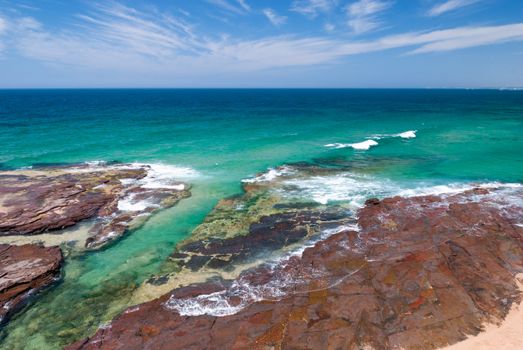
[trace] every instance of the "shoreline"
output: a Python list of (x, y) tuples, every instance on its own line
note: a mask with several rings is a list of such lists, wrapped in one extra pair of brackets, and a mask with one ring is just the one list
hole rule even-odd
[[(345, 228), (305, 249), (302, 253), (272, 265), (262, 265), (245, 271), (232, 281), (219, 278), (179, 287), (150, 301), (129, 308), (90, 336), (70, 344), (66, 349), (125, 349), (135, 346), (160, 349), (211, 348), (348, 348), (352, 345), (372, 348), (471, 349), (478, 340), (489, 339), (497, 344), (504, 337), (504, 348), (517, 348), (519, 341), (517, 332), (523, 314), (515, 304), (521, 301), (521, 283), (513, 282), (521, 268), (521, 259), (513, 255), (521, 250), (520, 236), (522, 231), (512, 224), (521, 216), (521, 208), (502, 214), (492, 203), (507, 205), (496, 189), (476, 188), (453, 195), (377, 198), (367, 200), (364, 207), (358, 211), (357, 227), (347, 226), (344, 220), (352, 215), (347, 212), (338, 217), (322, 208), (298, 208), (290, 215), (288, 206), (281, 206), (286, 213), (259, 217), (246, 234), (233, 238), (225, 231), (208, 239), (206, 244), (188, 243), (170, 257), (182, 267), (197, 273), (215, 265), (211, 262), (227, 253), (232, 257), (222, 262), (221, 268), (227, 270), (235, 265), (234, 259), (261, 229), (265, 235), (288, 236), (300, 229), (304, 222), (314, 226), (315, 210), (324, 211), (325, 218), (336, 219), (336, 226)], [(230, 213), (239, 203), (230, 201), (218, 204), (201, 229), (206, 232), (218, 224), (226, 226), (222, 216)], [(253, 203), (248, 191), (245, 199), (251, 206), (242, 215), (250, 215), (253, 207), (261, 214), (261, 203)], [(485, 323), (504, 319), (501, 327)], [(162, 285), (166, 281), (158, 279), (151, 282)], [(276, 186), (274, 178), (266, 190)], [(466, 334), (480, 334), (476, 337), (465, 338)], [(484, 349), (493, 348), (488, 342)], [(175, 335), (176, 345), (170, 343)]]

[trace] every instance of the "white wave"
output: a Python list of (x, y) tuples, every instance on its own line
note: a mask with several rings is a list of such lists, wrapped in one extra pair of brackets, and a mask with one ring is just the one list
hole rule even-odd
[(138, 163), (132, 163), (131, 166), (142, 167), (148, 167), (147, 176), (140, 180), (141, 187), (151, 189), (159, 189), (163, 188), (165, 189), (184, 190), (185, 186), (178, 181), (183, 180), (188, 180), (196, 178), (200, 175), (197, 171), (191, 168), (154, 163), (150, 164)]
[(342, 173), (342, 174), (323, 176), (315, 176), (303, 178), (297, 178), (285, 180), (283, 184), (289, 186), (282, 189), (277, 190), (282, 196), (296, 198), (311, 200), (324, 205), (330, 202), (345, 202), (357, 208), (362, 207), (367, 199), (374, 197), (382, 198), (395, 196), (410, 197), (429, 195), (446, 195), (455, 194), (475, 188), (493, 189), (502, 187), (507, 188), (519, 188), (523, 185), (515, 183), (502, 183), (496, 182), (473, 184), (475, 183), (451, 183), (446, 185), (423, 182), (410, 182), (406, 183), (377, 178), (372, 176), (349, 173)]
[(271, 168), (266, 172), (259, 175), (255, 177), (246, 179), (243, 179), (242, 182), (246, 183), (269, 182), (281, 176), (290, 175), (294, 172), (290, 167), (282, 166), (283, 167), (275, 168)]
[(148, 208), (158, 207), (158, 205), (154, 204), (145, 200), (139, 201), (135, 201), (133, 197), (134, 196), (129, 196), (119, 200), (117, 206), (119, 211), (133, 211), (133, 212), (146, 210)]
[(416, 138), (416, 130), (408, 130), (410, 131), (406, 131), (398, 134), (393, 135), (395, 136), (408, 139), (411, 138)]
[(350, 144), (349, 146), (356, 150), (366, 150), (370, 149), (370, 147), (378, 145), (378, 144), (379, 143), (374, 140), (368, 140), (358, 143)]
[(369, 139), (379, 140), (382, 139), (390, 138), (394, 138), (398, 137), (407, 139), (412, 138), (416, 138), (416, 136), (417, 130), (409, 130), (400, 133), (392, 134), (378, 134), (372, 135)]
[(369, 150), (371, 147), (379, 145), (378, 144), (377, 140), (388, 138), (398, 137), (406, 139), (416, 138), (417, 130), (410, 130), (396, 134), (377, 134), (372, 136), (368, 138), (368, 140), (357, 143), (334, 143), (323, 145), (327, 147), (339, 149), (350, 147), (356, 150)]
[(365, 200), (371, 197), (383, 196), (394, 191), (398, 191), (401, 189), (395, 183), (385, 180), (379, 180), (371, 176), (359, 175), (348, 173), (343, 174), (324, 176), (316, 176), (300, 179), (292, 179), (284, 181), (284, 185), (290, 186), (290, 188), (286, 188), (281, 191), (283, 196), (298, 197), (312, 200), (321, 204), (326, 204), (329, 202), (337, 202), (342, 201), (347, 202), (356, 207), (360, 207), (364, 204)]
[(105, 166), (107, 163), (106, 161), (98, 160), (92, 160), (94, 161), (89, 161), (83, 162), (86, 164), (93, 167)]
[(89, 167), (85, 168), (77, 168), (77, 170), (90, 171), (98, 169), (96, 168), (111, 169), (131, 169), (150, 168), (148, 172), (153, 177), (160, 179), (165, 178), (192, 179), (200, 176), (200, 173), (194, 169), (189, 167), (171, 165), (160, 163), (144, 163), (138, 162), (119, 164), (109, 164), (105, 161), (96, 160), (94, 161), (87, 161), (83, 163)]
[(186, 186), (179, 181), (193, 179), (200, 176), (200, 173), (191, 168), (157, 163), (139, 163), (119, 164), (109, 165), (104, 161), (91, 161), (83, 163), (89, 167), (72, 168), (67, 171), (74, 172), (86, 172), (111, 169), (120, 169), (124, 170), (131, 169), (146, 169), (147, 175), (142, 179), (138, 180), (130, 178), (128, 179), (120, 179), (120, 182), (125, 186), (137, 185), (147, 189), (165, 189), (184, 190)]
[(373, 146), (377, 146), (378, 142), (374, 140), (370, 139), (365, 141), (357, 143), (349, 144), (338, 143), (328, 144), (324, 146), (327, 147), (338, 149), (350, 147), (356, 150), (367, 150), (371, 148)]
[[(148, 175), (141, 179), (125, 178), (119, 180), (125, 188), (129, 188), (139, 186), (145, 189), (165, 189), (181, 191), (185, 190), (185, 185), (179, 181), (193, 179), (200, 176), (198, 172), (192, 168), (169, 165), (157, 163), (146, 163), (112, 164), (108, 165), (106, 161), (90, 161), (84, 163), (88, 167), (79, 167), (68, 169), (68, 171), (78, 173), (96, 171), (101, 171), (111, 169), (120, 170), (145, 169)], [(139, 201), (135, 201), (133, 194), (120, 199), (117, 205), (119, 210), (124, 211), (134, 211), (132, 212), (142, 211), (148, 208), (156, 208), (159, 206), (146, 200)]]

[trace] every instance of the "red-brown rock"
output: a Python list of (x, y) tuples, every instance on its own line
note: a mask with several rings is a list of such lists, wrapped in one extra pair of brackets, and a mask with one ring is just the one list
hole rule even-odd
[(514, 279), (516, 274), (523, 271), (523, 229), (521, 223), (523, 208), (503, 202), (502, 197), (489, 197), (489, 191), (471, 191), (448, 197), (393, 198), (369, 201), (359, 213), (360, 230), (339, 232), (305, 250), (301, 256), (285, 260), (275, 267), (264, 266), (245, 272), (233, 283), (209, 283), (178, 289), (160, 298), (127, 310), (106, 327), (90, 338), (71, 345), (69, 349), (358, 349), (364, 348), (387, 349), (432, 349), (463, 340), (469, 334), (478, 334), (485, 322), (501, 322), (513, 303), (521, 302), (521, 296)]
[(6, 322), (8, 318), (25, 304), (30, 296), (54, 282), (59, 277), (61, 265), (63, 261), (61, 250), (57, 247), (44, 247), (39, 245), (29, 244), (18, 246), (0, 244), (0, 324)]
[[(0, 235), (35, 235), (45, 232), (59, 230), (72, 226), (86, 219), (92, 219), (94, 224), (86, 244), (87, 248), (98, 248), (124, 234), (133, 223), (134, 219), (141, 215), (147, 215), (159, 209), (172, 206), (180, 200), (189, 196), (188, 186), (174, 179), (168, 184), (157, 184), (151, 188), (139, 181), (150, 175), (151, 167), (146, 165), (118, 164), (108, 165), (104, 164), (93, 166), (86, 164), (0, 172)], [(130, 205), (130, 209), (122, 209), (118, 206), (124, 201)]]

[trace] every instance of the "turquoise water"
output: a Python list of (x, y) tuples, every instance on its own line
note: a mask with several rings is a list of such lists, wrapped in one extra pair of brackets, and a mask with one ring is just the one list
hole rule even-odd
[[(219, 199), (240, 192), (240, 180), (266, 169), (288, 162), (303, 161), (351, 164), (378, 177), (404, 182), (421, 181), (440, 183), (471, 181), (523, 182), (523, 91), (457, 90), (27, 90), (9, 91), (0, 91), (0, 168), (11, 169), (37, 164), (70, 163), (99, 160), (166, 164), (193, 168), (200, 175), (193, 179), (193, 197), (153, 217), (146, 225), (105, 250), (70, 259), (66, 263), (63, 282), (44, 293), (33, 306), (13, 319), (4, 330), (0, 347), (8, 349), (55, 349), (88, 334), (127, 306), (129, 294), (140, 283), (158, 271), (176, 243), (188, 235)], [(375, 134), (396, 134), (415, 129), (417, 138), (388, 137), (377, 140), (379, 144), (364, 152), (350, 148), (334, 149), (323, 146), (332, 143), (358, 143)]]

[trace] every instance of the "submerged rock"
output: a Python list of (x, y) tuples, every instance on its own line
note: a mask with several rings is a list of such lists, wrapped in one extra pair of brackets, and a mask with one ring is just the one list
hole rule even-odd
[(6, 322), (11, 315), (25, 305), (30, 297), (56, 280), (59, 276), (63, 259), (61, 251), (58, 247), (46, 247), (30, 244), (19, 246), (0, 244), (0, 325)]
[[(486, 322), (501, 322), (513, 304), (521, 302), (521, 294), (515, 282), (515, 275), (523, 271), (523, 208), (509, 199), (515, 198), (521, 203), (523, 189), (512, 189), (509, 193), (502, 188), (483, 188), (450, 195), (434, 195), (406, 198), (398, 197), (369, 201), (358, 213), (358, 229), (339, 229), (299, 254), (293, 254), (275, 264), (258, 266), (244, 272), (232, 282), (217, 280), (176, 289), (159, 298), (129, 309), (91, 337), (71, 345), (68, 349), (207, 349), (338, 348), (342, 349), (377, 348), (433, 349), (463, 340), (467, 335), (479, 333)], [(206, 253), (223, 250), (223, 245), (215, 247), (212, 241), (210, 246), (195, 245), (193, 250)], [(248, 247), (248, 234), (234, 240), (234, 249), (240, 249), (242, 238)], [(302, 220), (285, 225), (285, 230), (296, 230)], [(279, 227), (273, 224), (269, 230), (278, 232)]]
[(36, 235), (49, 232), (56, 232), (88, 219), (94, 220), (85, 245), (89, 248), (99, 247), (120, 236), (129, 228), (141, 222), (136, 218), (142, 218), (161, 208), (172, 206), (181, 199), (189, 196), (188, 186), (174, 179), (158, 181), (153, 168), (148, 165), (126, 164), (82, 164), (71, 166), (57, 166), (33, 169), (0, 172), (0, 236), (15, 235)]

